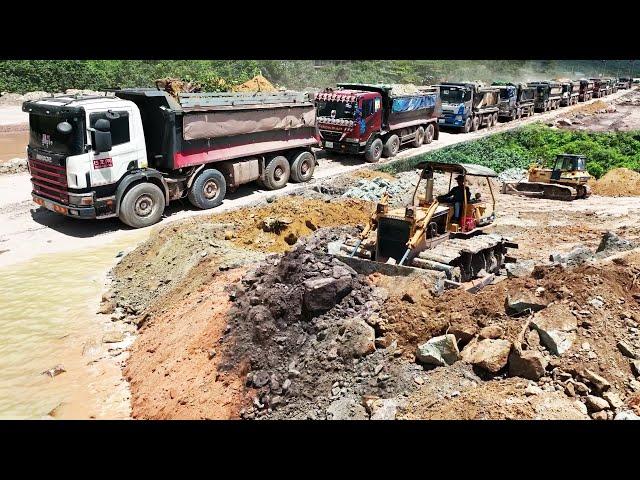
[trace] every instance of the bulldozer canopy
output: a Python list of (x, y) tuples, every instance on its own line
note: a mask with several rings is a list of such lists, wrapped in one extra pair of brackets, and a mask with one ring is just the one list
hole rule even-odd
[(435, 162), (425, 161), (416, 165), (416, 168), (420, 169), (429, 168), (434, 171), (452, 173), (459, 173), (467, 176), (498, 177), (497, 173), (493, 170), (487, 167), (475, 164), (461, 163), (457, 164), (442, 162)]

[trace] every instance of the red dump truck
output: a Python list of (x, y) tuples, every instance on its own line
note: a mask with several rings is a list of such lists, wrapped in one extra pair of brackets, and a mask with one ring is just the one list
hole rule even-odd
[(29, 112), (30, 138), (28, 149), (28, 164), (33, 185), (32, 196), (36, 203), (58, 213), (77, 218), (105, 218), (117, 216), (126, 224), (136, 228), (148, 226), (159, 221), (169, 201), (186, 198), (197, 208), (210, 209), (222, 203), (226, 193), (252, 180), (271, 190), (282, 188), (288, 181), (305, 182), (311, 179), (317, 162), (312, 147), (319, 147), (314, 100), (307, 94), (291, 92), (234, 94), (226, 93), (183, 93), (175, 97), (160, 89), (124, 89), (115, 91), (115, 96), (69, 96), (53, 97), (23, 103), (23, 111)]
[(383, 156), (392, 157), (397, 154), (401, 145), (406, 144), (416, 147), (438, 138), (439, 134), (437, 122), (440, 107), (438, 91), (407, 85), (378, 85), (345, 83), (316, 94), (317, 122), (323, 148), (332, 151), (363, 156), (367, 162), (376, 162)]

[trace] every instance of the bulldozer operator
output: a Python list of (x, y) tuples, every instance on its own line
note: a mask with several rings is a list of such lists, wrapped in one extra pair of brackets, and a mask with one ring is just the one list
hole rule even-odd
[(459, 221), (461, 217), (461, 213), (462, 207), (465, 201), (464, 196), (466, 193), (466, 199), (467, 203), (473, 203), (469, 187), (465, 185), (465, 177), (459, 174), (456, 178), (457, 186), (453, 187), (447, 194), (438, 196), (437, 201), (441, 203), (453, 203), (454, 207), (454, 221)]

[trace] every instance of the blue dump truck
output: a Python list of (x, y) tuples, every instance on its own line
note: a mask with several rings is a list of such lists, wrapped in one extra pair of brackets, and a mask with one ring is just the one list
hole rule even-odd
[(440, 127), (452, 127), (464, 132), (475, 131), (482, 126), (490, 127), (497, 124), (499, 112), (499, 87), (485, 87), (478, 83), (468, 82), (457, 83), (453, 82), (445, 82), (438, 85), (442, 107), (442, 113), (438, 121)]
[(491, 85), (500, 89), (499, 112), (499, 117), (508, 120), (513, 120), (534, 115), (534, 108), (535, 88), (522, 84), (505, 83), (495, 82)]

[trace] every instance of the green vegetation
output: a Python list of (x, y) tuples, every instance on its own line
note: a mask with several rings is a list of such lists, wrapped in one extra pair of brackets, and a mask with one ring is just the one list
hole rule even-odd
[(559, 153), (582, 154), (588, 158), (587, 166), (589, 173), (598, 178), (613, 168), (626, 167), (640, 172), (640, 132), (591, 133), (576, 131), (552, 129), (538, 123), (477, 140), (456, 145), (415, 157), (401, 160), (390, 165), (383, 166), (381, 170), (391, 173), (410, 170), (418, 163), (425, 160), (458, 163), (473, 163), (487, 166), (498, 172), (511, 168), (526, 168), (532, 163), (539, 160), (550, 161)]
[(477, 80), (489, 83), (495, 80), (504, 81), (523, 81), (561, 76), (624, 75), (640, 76), (640, 62), (618, 61), (509, 61), (421, 60), (372, 61), (226, 60), (161, 60), (0, 60), (0, 91), (23, 93), (30, 91), (58, 92), (70, 88), (99, 90), (104, 88), (153, 86), (153, 80), (165, 77), (174, 77), (197, 81), (216, 89), (220, 78), (231, 84), (241, 83), (260, 73), (272, 82), (292, 89), (321, 88), (340, 82), (385, 82), (431, 84), (446, 80)]

